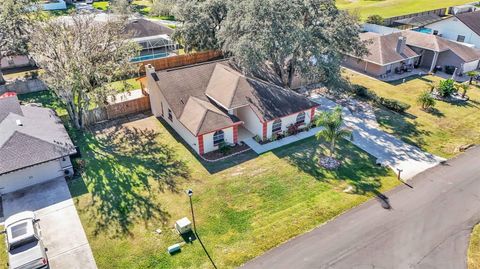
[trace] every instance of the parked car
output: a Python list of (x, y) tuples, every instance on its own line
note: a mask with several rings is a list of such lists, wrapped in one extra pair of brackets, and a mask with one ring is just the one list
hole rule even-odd
[(4, 224), (5, 228), (5, 234), (8, 256), (9, 269), (45, 269), (49, 268), (48, 258), (47, 257), (45, 248), (40, 237), (40, 228), (34, 212), (30, 211), (23, 211), (25, 212), (18, 213), (6, 219)]

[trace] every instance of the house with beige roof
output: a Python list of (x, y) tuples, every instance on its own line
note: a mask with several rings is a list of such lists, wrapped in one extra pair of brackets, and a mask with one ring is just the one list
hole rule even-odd
[(466, 46), (460, 43), (445, 39), (439, 36), (409, 30), (384, 34), (369, 32), (361, 33), (361, 39), (368, 42), (367, 46), (369, 54), (361, 58), (347, 55), (344, 60), (344, 66), (361, 71), (380, 78), (386, 78), (391, 75), (412, 71), (417, 68), (420, 68), (426, 72), (440, 71), (444, 71), (448, 69), (456, 70), (456, 75), (479, 69), (480, 54), (480, 50)]
[(293, 125), (301, 129), (311, 122), (318, 104), (299, 94), (270, 83), (246, 76), (238, 71), (226, 61), (217, 61), (157, 72), (150, 66), (146, 67), (146, 90), (149, 95), (153, 114), (164, 119), (185, 141), (192, 148), (200, 155), (217, 150), (223, 143), (231, 145), (238, 144), (244, 139), (255, 137), (266, 140), (277, 134), (285, 132)]

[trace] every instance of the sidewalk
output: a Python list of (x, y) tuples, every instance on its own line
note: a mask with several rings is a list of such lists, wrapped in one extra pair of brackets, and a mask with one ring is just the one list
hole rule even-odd
[[(398, 173), (398, 169), (402, 170), (401, 175), (402, 179), (409, 179), (418, 174), (438, 164), (445, 159), (439, 157), (423, 151), (417, 147), (404, 142), (392, 135), (386, 133), (381, 130), (377, 122), (373, 111), (368, 106), (364, 106), (361, 110), (355, 111), (354, 114), (348, 109), (344, 107), (343, 110), (345, 123), (347, 127), (353, 129), (353, 139), (352, 143), (364, 150), (370, 154), (377, 158), (377, 163), (390, 167), (396, 173)], [(332, 109), (338, 104), (322, 96), (313, 93), (309, 98), (313, 101), (320, 104), (322, 109)]]

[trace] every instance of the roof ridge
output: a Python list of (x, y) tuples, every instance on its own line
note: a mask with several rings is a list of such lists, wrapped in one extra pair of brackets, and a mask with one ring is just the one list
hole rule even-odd
[[(386, 35), (381, 35), (377, 37), (379, 41), (378, 48), (382, 53), (379, 54), (380, 58), (380, 62), (382, 63), (384, 62), (383, 59), (383, 52), (384, 50), (382, 49), (383, 47), (382, 37)], [(395, 33), (391, 33), (392, 36)], [(395, 50), (396, 52), (396, 49)]]

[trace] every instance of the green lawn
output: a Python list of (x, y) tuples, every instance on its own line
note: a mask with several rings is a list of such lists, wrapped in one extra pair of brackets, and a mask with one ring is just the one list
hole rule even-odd
[[(77, 171), (81, 171), (81, 176), (70, 182), (69, 186), (99, 268), (211, 268), (198, 242), (184, 246), (181, 252), (173, 256), (166, 254), (166, 247), (182, 240), (172, 229), (175, 220), (185, 216), (190, 217), (188, 198), (183, 191), (192, 187), (198, 229), (204, 243), (220, 268), (233, 268), (259, 255), (285, 241), (309, 230), (369, 199), (375, 194), (388, 190), (399, 184), (392, 172), (376, 165), (372, 157), (346, 141), (339, 143), (339, 157), (344, 163), (338, 171), (328, 172), (318, 166), (317, 156), (326, 151), (325, 147), (313, 138), (258, 156), (252, 153), (214, 164), (202, 164), (195, 155), (174, 134), (153, 116), (99, 132), (82, 134), (70, 131), (82, 154), (82, 160), (73, 161)], [(36, 96), (20, 96), (22, 100), (42, 101), (51, 108), (59, 107), (46, 92), (42, 98), (38, 92)], [(350, 185), (355, 187), (356, 194), (347, 194), (342, 191)], [(155, 229), (162, 229), (161, 234), (156, 234)]]
[(133, 78), (122, 81), (117, 81), (110, 84), (110, 87), (112, 87), (118, 92), (130, 91), (132, 90), (139, 89), (141, 88), (140, 81), (136, 78)]
[(473, 230), (471, 235), (469, 247), (468, 252), (468, 260), (467, 258), (468, 265), (468, 269), (480, 269), (480, 225), (476, 225)]
[[(5, 238), (4, 234), (0, 234), (0, 269), (7, 269), (8, 265), (7, 267), (8, 256), (6, 250)], [(3, 231), (5, 227), (1, 226), (0, 226), (0, 231)]]
[(470, 0), (437, 0), (433, 1), (429, 0), (337, 0), (337, 6), (342, 9), (346, 9), (352, 12), (358, 12), (362, 19), (366, 19), (369, 15), (378, 14), (385, 18), (419, 12), (435, 9), (448, 7), (473, 2)]
[(109, 9), (109, 2), (107, 1), (97, 1), (93, 3), (92, 6), (97, 9), (105, 11)]
[(428, 113), (420, 109), (420, 107), (416, 102), (418, 95), (423, 91), (428, 90), (427, 84), (432, 81), (440, 81), (438, 77), (430, 76), (416, 77), (409, 79), (404, 84), (400, 81), (389, 83), (382, 82), (378, 80), (345, 70), (344, 75), (353, 83), (365, 86), (379, 95), (385, 97), (396, 99), (407, 103), (412, 106), (405, 115), (398, 114), (384, 109), (377, 109), (376, 112), (377, 119), (384, 130), (398, 136), (405, 141), (418, 146), (427, 151), (440, 156), (449, 157), (456, 155), (455, 148), (462, 145), (473, 143), (480, 143), (480, 88), (473, 86), (467, 93), (471, 100), (464, 105), (455, 105), (439, 101), (436, 102), (436, 106), (434, 112)]

